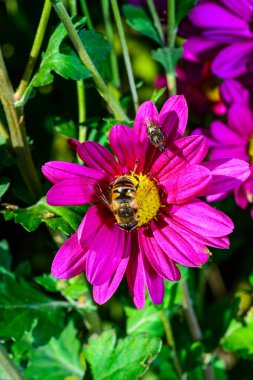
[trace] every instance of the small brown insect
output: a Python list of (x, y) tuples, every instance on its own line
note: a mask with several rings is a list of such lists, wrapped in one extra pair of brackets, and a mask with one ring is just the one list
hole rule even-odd
[(137, 226), (138, 222), (138, 203), (136, 199), (136, 192), (137, 188), (132, 180), (128, 176), (124, 175), (117, 178), (109, 187), (108, 191), (104, 191), (99, 184), (95, 188), (95, 193), (107, 206), (111, 210), (115, 217), (117, 223), (119, 227), (127, 231), (131, 231)]
[(159, 149), (162, 152), (166, 151), (165, 150), (165, 143), (163, 134), (161, 130), (161, 126), (157, 123), (156, 123), (149, 118), (148, 117), (145, 119), (145, 123), (148, 137), (149, 137), (151, 143), (154, 147)]

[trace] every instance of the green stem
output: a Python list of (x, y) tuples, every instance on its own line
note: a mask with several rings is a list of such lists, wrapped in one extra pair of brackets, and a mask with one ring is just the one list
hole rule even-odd
[(0, 344), (0, 365), (9, 376), (11, 380), (25, 380), (25, 379), (21, 374), (16, 366), (10, 359), (7, 352), (2, 344), (1, 346)]
[(93, 29), (93, 25), (90, 15), (86, 0), (80, 0), (80, 3), (82, 11), (87, 20), (87, 24), (89, 29)]
[(165, 44), (165, 38), (161, 22), (154, 3), (154, 0), (147, 0), (148, 7), (150, 12), (153, 19), (154, 25), (157, 31), (161, 41), (161, 45), (164, 46)]
[(183, 373), (177, 354), (174, 338), (172, 329), (170, 321), (163, 310), (161, 310), (160, 313), (161, 318), (164, 328), (167, 344), (171, 350), (171, 355), (174, 365), (176, 371), (180, 379), (184, 378), (183, 377)]
[(128, 120), (127, 116), (116, 99), (113, 96), (110, 92), (109, 89), (97, 70), (80, 39), (68, 14), (61, 0), (50, 0), (58, 16), (64, 25), (75, 48), (81, 60), (91, 73), (94, 81), (101, 95), (105, 100), (111, 109), (116, 118), (120, 120)]
[(51, 5), (50, 0), (45, 0), (40, 20), (35, 37), (34, 41), (24, 73), (15, 95), (15, 100), (20, 100), (22, 97), (31, 78), (33, 71), (35, 65), (39, 54), (45, 33), (52, 6)]
[[(175, 47), (175, 43), (177, 30), (176, 24), (175, 7), (175, 0), (167, 0), (167, 28), (168, 45), (171, 49), (171, 50)], [(168, 86), (169, 93), (171, 96), (176, 94), (177, 92), (176, 76), (175, 72), (175, 68), (172, 62), (172, 52), (170, 51), (169, 57), (168, 57), (170, 61), (170, 72), (166, 73), (166, 77)]]
[[(114, 44), (114, 35), (113, 28), (111, 23), (109, 5), (109, 0), (101, 0), (101, 4), (103, 15), (105, 26), (107, 38), (111, 45), (113, 46)], [(120, 80), (118, 64), (117, 57), (115, 50), (115, 49), (112, 48), (110, 52), (110, 56), (112, 75), (112, 82), (115, 87), (119, 88), (120, 84)]]
[(76, 0), (68, 0), (69, 8), (71, 16), (75, 16), (77, 13), (77, 7)]
[(129, 53), (127, 44), (124, 30), (123, 25), (121, 18), (117, 0), (111, 0), (111, 3), (114, 16), (118, 31), (122, 49), (125, 64), (129, 83), (133, 101), (135, 109), (136, 112), (138, 108), (139, 107), (138, 102), (138, 97), (135, 84), (134, 79)]
[(8, 75), (2, 55), (1, 48), (0, 51), (0, 99), (2, 103), (6, 117), (9, 129), (11, 143), (20, 172), (29, 190), (33, 195), (38, 196), (41, 194), (41, 187), (40, 183), (32, 158), (30, 150), (28, 145), (26, 133), (24, 125), (24, 115), (22, 109), (16, 109), (14, 105), (14, 92), (10, 81)]

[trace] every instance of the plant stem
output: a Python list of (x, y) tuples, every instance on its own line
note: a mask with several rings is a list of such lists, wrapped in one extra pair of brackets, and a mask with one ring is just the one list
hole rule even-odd
[(0, 344), (0, 365), (9, 376), (11, 379), (12, 380), (25, 380), (25, 379), (21, 374), (16, 366), (10, 359), (6, 350), (3, 345)]
[(166, 73), (166, 77), (168, 86), (169, 93), (171, 96), (176, 94), (177, 92), (176, 76), (175, 72), (175, 68), (172, 61), (172, 50), (175, 46), (176, 33), (177, 31), (175, 13), (175, 0), (167, 0), (167, 31), (168, 44), (169, 48), (171, 48), (169, 56), (170, 64), (170, 72)]
[(9, 135), (4, 126), (1, 120), (0, 121), (0, 135), (7, 141), (8, 141), (10, 137), (9, 136)]
[(150, 12), (153, 19), (154, 25), (157, 31), (161, 41), (161, 45), (164, 46), (165, 44), (165, 38), (161, 22), (154, 3), (154, 0), (147, 0), (148, 7)]
[(161, 319), (164, 327), (164, 328), (166, 339), (168, 345), (171, 350), (171, 355), (174, 365), (176, 371), (180, 379), (182, 379), (183, 373), (177, 354), (175, 344), (173, 333), (170, 321), (168, 315), (167, 317), (165, 313), (162, 309), (160, 312)]
[(29, 190), (33, 195), (38, 196), (41, 194), (41, 185), (34, 165), (28, 144), (24, 124), (24, 115), (22, 109), (16, 109), (14, 106), (14, 93), (3, 59), (1, 49), (0, 50), (0, 99), (2, 103), (8, 124), (10, 135), (11, 145), (12, 145), (17, 163), (22, 176)]
[(101, 95), (105, 100), (111, 109), (116, 118), (120, 120), (128, 120), (127, 116), (116, 99), (113, 96), (110, 92), (106, 84), (100, 75), (92, 61), (80, 39), (68, 14), (61, 0), (50, 0), (58, 16), (64, 25), (75, 48), (81, 60), (91, 73), (94, 81)]
[[(113, 46), (114, 36), (113, 28), (111, 23), (109, 7), (109, 0), (101, 0), (101, 4), (103, 15), (105, 26), (107, 38), (111, 45)], [(112, 82), (114, 86), (118, 88), (120, 85), (120, 80), (118, 64), (117, 57), (115, 50), (115, 49), (112, 48), (110, 52), (110, 56), (112, 75)]]
[(33, 44), (29, 57), (23, 76), (16, 92), (14, 96), (15, 100), (19, 100), (23, 95), (28, 84), (31, 78), (33, 71), (35, 65), (39, 54), (42, 43), (46, 29), (51, 10), (52, 6), (49, 0), (45, 0), (40, 20), (38, 27)]
[[(82, 124), (85, 122), (86, 118), (86, 114), (85, 95), (85, 87), (84, 80), (80, 80), (76, 82), (77, 95), (78, 105), (78, 136), (79, 134), (78, 140), (81, 142), (85, 141), (86, 134), (86, 130), (87, 128)], [(70, 12), (70, 13), (72, 17), (77, 15), (77, 7), (76, 0), (69, 0)]]
[[(194, 340), (199, 341), (203, 340), (202, 339), (202, 334), (198, 321), (197, 317), (193, 308), (188, 286), (187, 281), (180, 283), (182, 289), (183, 295), (183, 308), (185, 312), (186, 318), (189, 328), (189, 329)], [(209, 365), (207, 365), (203, 368), (204, 376), (205, 380), (215, 380), (214, 372), (212, 367), (210, 363)]]
[(87, 24), (89, 29), (93, 29), (93, 25), (90, 15), (86, 0), (80, 0), (80, 3), (82, 11), (84, 15), (87, 19)]
[(121, 18), (117, 0), (111, 0), (111, 3), (114, 16), (118, 31), (122, 49), (125, 64), (129, 83), (133, 101), (135, 109), (136, 112), (138, 108), (139, 107), (138, 102), (138, 97), (135, 84), (134, 79), (129, 53), (127, 44), (124, 30), (123, 25)]

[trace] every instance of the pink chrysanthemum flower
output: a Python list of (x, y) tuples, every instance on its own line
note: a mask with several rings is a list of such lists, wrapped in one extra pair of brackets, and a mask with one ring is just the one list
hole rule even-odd
[[(230, 95), (234, 101), (228, 109), (228, 117), (227, 124), (218, 120), (211, 122), (210, 130), (205, 133), (210, 147), (210, 159), (214, 159), (235, 158), (247, 161), (250, 165), (251, 174), (246, 181), (234, 190), (235, 198), (236, 202), (242, 209), (246, 209), (247, 206), (253, 204), (253, 114), (248, 103), (246, 103), (246, 97), (247, 91), (245, 92), (244, 101), (241, 95), (244, 93), (235, 91)], [(207, 197), (211, 201), (224, 198), (230, 194), (227, 192), (223, 192), (219, 196), (218, 194)], [(251, 215), (253, 219), (253, 207), (251, 207)]]
[[(202, 162), (207, 153), (206, 139), (202, 136), (194, 136), (182, 137), (187, 124), (187, 106), (183, 96), (174, 96), (166, 102), (159, 113), (151, 100), (143, 103), (137, 113), (133, 129), (123, 125), (116, 125), (110, 130), (109, 139), (112, 153), (98, 143), (89, 141), (82, 143), (72, 140), (70, 142), (85, 165), (61, 162), (48, 162), (43, 167), (43, 173), (54, 185), (47, 194), (47, 202), (52, 205), (76, 205), (95, 203), (88, 210), (77, 232), (68, 239), (56, 254), (52, 267), (52, 273), (55, 278), (67, 279), (85, 271), (88, 280), (93, 286), (93, 295), (96, 302), (102, 304), (112, 296), (125, 274), (135, 306), (140, 309), (144, 306), (146, 286), (153, 303), (158, 304), (162, 302), (164, 294), (164, 279), (175, 281), (180, 280), (180, 272), (176, 263), (191, 267), (199, 267), (207, 261), (209, 256), (207, 246), (222, 248), (228, 248), (229, 242), (227, 235), (233, 230), (233, 223), (225, 214), (213, 208), (196, 197), (219, 192), (225, 188), (232, 189), (249, 176), (248, 164), (239, 160), (221, 160), (214, 162)], [(138, 204), (137, 226), (129, 232), (119, 227), (114, 212), (102, 202), (94, 189), (101, 188), (110, 193), (110, 187), (122, 174), (136, 186), (136, 200)], [(150, 143), (146, 128), (147, 120), (158, 124), (163, 134), (166, 150), (163, 154)]]

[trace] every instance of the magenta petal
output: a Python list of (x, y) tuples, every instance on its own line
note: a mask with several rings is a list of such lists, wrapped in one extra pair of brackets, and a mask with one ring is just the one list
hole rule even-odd
[(250, 94), (248, 90), (239, 82), (233, 79), (228, 79), (223, 82), (220, 86), (220, 94), (222, 98), (225, 102), (226, 104), (231, 105), (236, 102), (239, 103), (245, 104), (249, 104), (250, 98)]
[(85, 164), (91, 168), (95, 169), (101, 172), (101, 171), (108, 175), (113, 180), (116, 175), (120, 175), (122, 171), (120, 166), (117, 162), (112, 154), (104, 147), (98, 143), (93, 141), (85, 141), (87, 142), (81, 143), (78, 149), (78, 154)]
[(159, 120), (158, 113), (156, 106), (150, 101), (145, 101), (147, 102), (142, 103), (137, 112), (133, 128), (134, 133), (137, 135), (142, 143), (144, 142), (149, 143), (149, 139), (147, 135), (146, 124), (147, 119), (151, 120), (155, 123), (159, 124)]
[(252, 61), (253, 41), (245, 42), (239, 41), (241, 42), (234, 43), (222, 49), (218, 55), (217, 55), (212, 64), (212, 69), (215, 74), (219, 77), (223, 79), (227, 79), (231, 78), (232, 79), (248, 72), (248, 64)]
[(165, 252), (166, 256), (180, 264), (191, 267), (197, 267), (203, 265), (207, 261), (209, 257), (204, 251), (205, 247), (202, 243), (198, 243), (190, 239), (189, 240), (189, 236), (185, 237), (176, 231), (178, 230), (170, 219), (166, 219), (167, 225), (163, 226), (163, 223), (156, 223), (152, 221), (152, 227), (153, 233), (157, 242), (163, 251)]
[(143, 169), (145, 153), (142, 148), (140, 141), (134, 132), (129, 127), (122, 125), (115, 125), (111, 130), (109, 136), (109, 141), (112, 149), (120, 164), (122, 168), (123, 173), (127, 173), (135, 169), (138, 173)]
[(243, 209), (247, 209), (245, 208), (249, 205), (248, 204), (247, 194), (243, 185), (235, 189), (235, 200), (237, 205)]
[(176, 95), (171, 97), (166, 101), (161, 110), (159, 114), (159, 122), (161, 126), (165, 141), (166, 145), (179, 138), (183, 136), (186, 126), (188, 118), (188, 109), (186, 101), (184, 95)]
[(241, 1), (235, 0), (220, 0), (226, 7), (230, 9), (233, 13), (250, 22), (251, 21), (252, 13), (252, 0), (239, 0)]
[(160, 184), (164, 189), (164, 193), (167, 195), (166, 202), (170, 204), (180, 204), (185, 202), (196, 196), (205, 192), (209, 187), (212, 181), (212, 177), (210, 171), (202, 166), (198, 165), (194, 165), (186, 168), (171, 176), (166, 177), (166, 179), (160, 180)]
[(138, 309), (142, 309), (145, 304), (145, 287), (146, 285), (145, 274), (141, 252), (139, 250), (139, 246), (137, 238), (134, 233), (132, 243), (132, 248), (129, 263), (126, 271), (126, 275), (127, 281), (132, 298), (135, 305)]
[[(205, 236), (209, 236), (218, 237), (225, 236), (229, 234), (233, 231), (234, 226), (232, 220), (222, 212), (201, 201), (197, 199), (193, 199), (185, 204), (178, 206), (171, 206), (170, 213), (172, 218), (189, 229), (201, 235)], [(169, 223), (169, 219), (167, 222)]]
[(129, 260), (130, 250), (131, 240), (131, 236), (129, 233), (126, 237), (126, 248), (119, 264), (112, 276), (108, 281), (103, 284), (99, 286), (94, 286), (93, 289), (93, 295), (94, 299), (98, 304), (102, 304), (104, 303), (109, 299), (110, 299), (117, 289), (125, 273)]
[(245, 144), (245, 151), (246, 149), (246, 144), (250, 137), (253, 132), (253, 115), (248, 105), (236, 103), (229, 108), (228, 115), (228, 122), (229, 126), (235, 130), (237, 134), (239, 134), (244, 138)]
[(162, 277), (157, 273), (149, 263), (145, 256), (143, 256), (143, 261), (145, 269), (146, 279), (149, 294), (153, 304), (161, 304), (163, 300), (164, 296), (164, 281)]
[(190, 164), (196, 164), (200, 163), (204, 159), (207, 154), (208, 150), (207, 139), (203, 136), (194, 135), (182, 138), (178, 140), (166, 149), (166, 155), (164, 154), (160, 155), (158, 159), (154, 163), (151, 169), (150, 173), (150, 177), (156, 178), (160, 180), (172, 175), (175, 172), (183, 169)]
[(224, 145), (224, 138), (226, 138), (227, 145), (231, 146), (236, 145), (244, 145), (244, 140), (241, 135), (237, 133), (220, 121), (213, 121), (211, 124), (211, 134), (214, 139), (223, 145)]
[(68, 179), (61, 181), (55, 184), (48, 192), (46, 198), (48, 204), (55, 206), (63, 206), (61, 205), (70, 206), (81, 205), (97, 201), (98, 200), (94, 192), (93, 186), (98, 180), (90, 180), (88, 183), (87, 180), (81, 178), (76, 178)]
[(167, 256), (165, 254), (158, 244), (152, 233), (151, 229), (147, 229), (141, 228), (138, 232), (139, 237), (140, 247), (142, 254), (146, 256), (149, 262), (156, 272), (161, 276), (171, 281), (178, 281), (180, 278), (180, 272), (174, 262)]
[(86, 257), (85, 252), (79, 243), (77, 237), (77, 233), (73, 234), (61, 247), (57, 253), (53, 261), (52, 266), (52, 276), (56, 278), (62, 279), (66, 279), (71, 278), (76, 276), (85, 270)]
[(192, 36), (194, 37), (191, 37), (184, 43), (183, 48), (184, 48), (183, 53), (183, 58), (190, 61), (194, 62), (198, 62), (205, 58), (211, 57), (213, 52), (214, 51), (218, 50), (219, 47), (222, 46), (219, 42), (210, 40), (204, 37), (198, 37)]
[(80, 178), (91, 180), (89, 179), (106, 180), (106, 175), (100, 171), (99, 171), (85, 167), (79, 164), (65, 162), (57, 161), (48, 162), (42, 166), (42, 171), (45, 177), (54, 184), (62, 180), (70, 179), (75, 178)]
[(218, 193), (226, 192), (235, 188), (239, 186), (249, 177), (250, 173), (249, 164), (244, 161), (236, 159), (222, 159), (218, 160), (208, 161), (201, 164), (209, 169), (212, 175), (212, 183), (205, 193), (205, 195), (217, 194)]
[(87, 251), (93, 242), (97, 233), (102, 226), (109, 217), (107, 207), (106, 209), (104, 205), (94, 205), (89, 208), (84, 217), (79, 227), (77, 232), (78, 234), (78, 238), (79, 242), (84, 249)]
[(94, 285), (101, 285), (110, 280), (119, 264), (122, 258), (123, 254), (127, 248), (127, 233), (119, 228), (118, 225), (114, 224), (113, 220), (107, 220), (101, 227), (97, 232), (92, 243), (87, 252), (86, 271), (87, 278), (90, 283)]
[(77, 151), (81, 143), (77, 140), (72, 138), (69, 138), (67, 141), (71, 149), (75, 151), (77, 154)]

